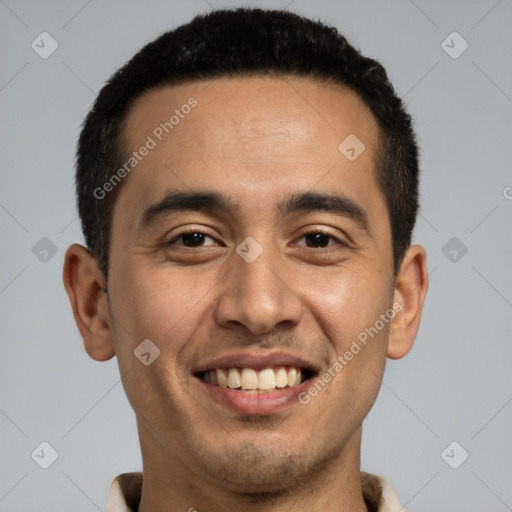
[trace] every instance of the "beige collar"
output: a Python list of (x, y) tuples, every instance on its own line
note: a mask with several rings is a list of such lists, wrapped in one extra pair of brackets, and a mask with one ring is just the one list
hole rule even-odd
[[(143, 479), (141, 471), (140, 472), (124, 473), (115, 478), (111, 486), (105, 512), (134, 512), (137, 508), (140, 499)], [(362, 473), (363, 493), (366, 496), (373, 495), (381, 489), (382, 493), (377, 512), (405, 512), (401, 505), (395, 492), (388, 482), (382, 478), (372, 474), (366, 473)]]

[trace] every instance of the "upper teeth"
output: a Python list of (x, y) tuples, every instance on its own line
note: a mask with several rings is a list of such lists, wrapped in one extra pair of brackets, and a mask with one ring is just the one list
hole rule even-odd
[(288, 367), (279, 367), (275, 368), (268, 368), (258, 371), (251, 368), (229, 368), (229, 370), (219, 368), (212, 370), (203, 372), (203, 380), (208, 383), (220, 386), (224, 388), (228, 387), (233, 389), (240, 388), (247, 390), (265, 390), (277, 388), (292, 387), (299, 385), (302, 379), (302, 373), (300, 368)]

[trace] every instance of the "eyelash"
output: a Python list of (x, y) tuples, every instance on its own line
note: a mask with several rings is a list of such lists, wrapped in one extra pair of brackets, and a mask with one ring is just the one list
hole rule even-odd
[[(184, 231), (183, 231), (176, 235), (170, 240), (163, 245), (170, 246), (174, 245), (175, 241), (186, 235), (195, 233), (205, 235), (213, 239), (216, 238), (208, 233), (196, 228), (190, 228)], [(348, 247), (348, 244), (342, 241), (338, 238), (331, 234), (321, 229), (313, 229), (306, 232), (301, 235), (300, 239), (308, 235), (321, 234), (326, 236), (336, 241), (340, 246), (344, 247)], [(190, 247), (180, 246), (186, 249), (191, 249), (200, 248), (201, 246), (194, 247)], [(322, 247), (312, 248), (313, 249), (326, 249), (333, 246)]]

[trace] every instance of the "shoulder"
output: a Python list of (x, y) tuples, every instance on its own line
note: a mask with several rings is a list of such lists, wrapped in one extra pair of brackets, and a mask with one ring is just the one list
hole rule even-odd
[(398, 510), (405, 512), (394, 490), (388, 482), (380, 476), (369, 473), (361, 472), (361, 479), (363, 494), (366, 503), (370, 510), (374, 510), (377, 512), (394, 512)]
[(115, 478), (111, 485), (105, 512), (132, 512), (137, 510), (141, 494), (143, 477), (141, 472), (133, 472), (129, 473), (124, 473)]

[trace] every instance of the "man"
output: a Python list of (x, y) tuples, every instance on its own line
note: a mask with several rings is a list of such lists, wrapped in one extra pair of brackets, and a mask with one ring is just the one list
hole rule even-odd
[(410, 119), (379, 63), (361, 56), (335, 29), (284, 11), (241, 9), (210, 12), (150, 43), (112, 77), (100, 93), (83, 126), (78, 145), (76, 179), (79, 210), (87, 248), (75, 243), (67, 249), (63, 279), (87, 353), (99, 362), (117, 356), (125, 390), (136, 415), (144, 472), (121, 475), (113, 482), (106, 511), (328, 511), (399, 511), (402, 505), (386, 480), (359, 470), (362, 423), (377, 397), (387, 358), (399, 359), (412, 349), (427, 289), (426, 254), (422, 246), (410, 244), (418, 206), (418, 154)]

